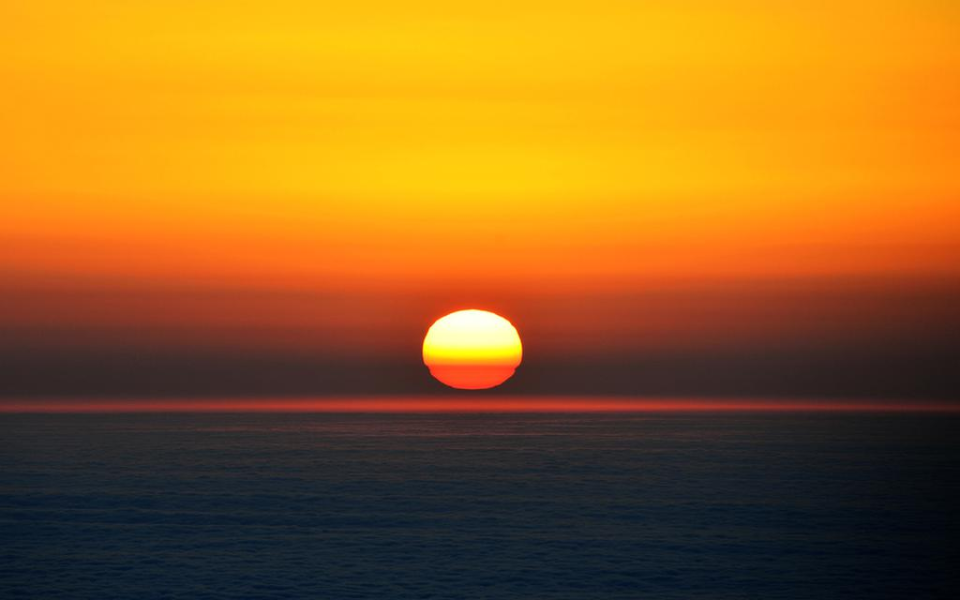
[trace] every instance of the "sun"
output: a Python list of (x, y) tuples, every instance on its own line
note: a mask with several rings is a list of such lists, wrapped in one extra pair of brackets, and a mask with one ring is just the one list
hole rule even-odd
[(471, 309), (453, 312), (437, 320), (428, 330), (423, 343), (423, 361), (435, 378), (450, 387), (461, 389), (486, 389), (499, 385), (511, 377), (522, 360), (522, 344), (516, 328), (507, 319), (488, 311)]

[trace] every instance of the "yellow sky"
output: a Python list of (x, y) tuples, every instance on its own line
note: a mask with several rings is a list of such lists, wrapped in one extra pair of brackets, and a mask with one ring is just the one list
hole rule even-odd
[(953, 271), (960, 235), (960, 9), (948, 1), (800, 3), (747, 1), (450, 3), (446, 2), (64, 2), (6, 1), (1, 8), (0, 169), (0, 268), (21, 278), (53, 275), (343, 287), (381, 282), (436, 283), (453, 279), (633, 282), (638, 277)]

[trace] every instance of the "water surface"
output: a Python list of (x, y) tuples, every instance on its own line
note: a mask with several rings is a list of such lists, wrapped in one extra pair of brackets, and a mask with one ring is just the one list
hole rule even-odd
[(948, 598), (955, 591), (960, 494), (960, 418), (945, 414), (717, 413), (607, 414), (172, 414), (0, 415), (0, 553), (0, 598), (508, 598), (565, 599), (666, 598)]

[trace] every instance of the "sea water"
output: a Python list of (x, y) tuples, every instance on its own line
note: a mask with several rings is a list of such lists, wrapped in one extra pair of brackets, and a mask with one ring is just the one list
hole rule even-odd
[(0, 416), (0, 597), (7, 599), (206, 598), (528, 598), (532, 599), (703, 598), (956, 598), (960, 512), (960, 419), (945, 414), (695, 413), (575, 414), (80, 414)]

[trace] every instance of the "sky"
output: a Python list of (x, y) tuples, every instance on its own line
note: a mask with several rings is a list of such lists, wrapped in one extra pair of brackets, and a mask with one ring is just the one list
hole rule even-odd
[(0, 5), (0, 75), (5, 85), (0, 101), (0, 398), (277, 396), (447, 393), (421, 363), (420, 346), (430, 323), (453, 310), (479, 307), (510, 318), (524, 340), (524, 363), (495, 394), (960, 400), (960, 7), (948, 0), (800, 2), (678, 0), (667, 2), (307, 2), (31, 0)]

